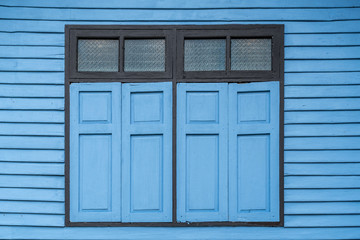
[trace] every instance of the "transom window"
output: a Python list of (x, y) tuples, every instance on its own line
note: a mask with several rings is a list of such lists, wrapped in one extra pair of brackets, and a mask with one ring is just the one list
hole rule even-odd
[(281, 226), (283, 221), (283, 193), (282, 189), (283, 161), (283, 25), (153, 26), (104, 26), (66, 25), (66, 61), (65, 76), (66, 130), (65, 141), (66, 163), (66, 226), (235, 226), (240, 225)]

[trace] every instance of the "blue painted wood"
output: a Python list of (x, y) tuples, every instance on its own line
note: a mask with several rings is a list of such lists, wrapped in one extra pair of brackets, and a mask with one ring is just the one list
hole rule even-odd
[(62, 176), (34, 176), (12, 175), (0, 175), (0, 187), (14, 187), (35, 188), (57, 189), (64, 189), (64, 177)]
[(302, 0), (284, 1), (280, 0), (265, 2), (261, 0), (243, 1), (241, 2), (225, 0), (214, 0), (206, 1), (206, 5), (202, 0), (183, 1), (182, 3), (174, 2), (164, 2), (159, 3), (155, 2), (150, 2), (145, 0), (141, 0), (135, 3), (133, 2), (120, 2), (112, 0), (109, 0), (103, 3), (91, 2), (82, 0), (74, 2), (70, 0), (44, 2), (40, 0), (33, 0), (24, 2), (20, 0), (4, 0), (2, 4), (4, 6), (10, 6), (17, 7), (21, 6), (34, 7), (71, 8), (84, 8), (84, 6), (97, 9), (106, 8), (138, 8), (139, 6), (150, 9), (155, 8), (174, 8), (176, 9), (191, 8), (199, 9), (206, 8), (277, 8), (294, 7), (299, 8), (308, 7), (319, 8), (324, 7), (328, 8), (337, 7), (355, 7), (360, 6), (359, 2), (355, 0), (350, 0), (344, 1), (334, 0), (320, 1)]
[(15, 201), (20, 200), (39, 201), (60, 202), (64, 202), (65, 198), (64, 194), (64, 190), (56, 189), (41, 189), (19, 188), (0, 188), (0, 200), (11, 200)]
[(284, 155), (285, 162), (360, 162), (360, 150), (328, 150), (320, 149), (322, 150), (298, 151), (285, 151), (285, 157)]
[(322, 227), (327, 226), (340, 227), (338, 226), (347, 227), (359, 227), (360, 225), (360, 215), (326, 215), (304, 216), (300, 216), (294, 215), (296, 216), (286, 216), (285, 219), (286, 224), (284, 225), (287, 227), (306, 227), (315, 226)]
[(0, 95), (3, 97), (57, 97), (64, 97), (64, 87), (61, 85), (20, 85), (6, 84), (2, 84), (0, 90)]
[(310, 202), (312, 203), (286, 203), (285, 206), (285, 214), (300, 214), (304, 215), (325, 214), (355, 214), (353, 213), (359, 214), (360, 212), (360, 202), (314, 202), (316, 203)]
[(45, 71), (60, 72), (64, 71), (64, 62), (63, 60), (53, 59), (0, 59), (0, 71)]
[(60, 59), (64, 59), (64, 52), (62, 47), (54, 47), (32, 46), (0, 46), (0, 57), (9, 58), (33, 58)]
[(315, 175), (319, 176), (320, 175), (331, 176), (342, 175), (340, 176), (349, 175), (355, 175), (360, 176), (360, 163), (287, 163), (284, 167), (284, 172), (285, 176), (300, 176)]
[(70, 220), (74, 222), (98, 222), (102, 221), (113, 222), (111, 221), (119, 222), (121, 219), (120, 183), (121, 163), (120, 157), (121, 141), (121, 83), (80, 83), (78, 84), (71, 84), (70, 89)]
[(285, 89), (285, 98), (305, 98), (312, 97), (316, 98), (325, 97), (360, 97), (360, 85), (344, 85), (340, 86), (337, 85), (333, 86), (286, 86)]
[(24, 213), (45, 214), (52, 214), (57, 215), (55, 214), (63, 215), (65, 212), (65, 208), (63, 203), (59, 202), (45, 202), (25, 201), (0, 201), (0, 212), (5, 213)]
[(334, 188), (340, 189), (355, 188), (360, 188), (360, 176), (286, 176), (285, 179), (285, 188), (292, 189), (320, 189), (325, 188), (329, 189)]
[(357, 58), (359, 55), (360, 51), (360, 47), (356, 46), (340, 46), (342, 47), (336, 46), (337, 47), (331, 46), (333, 47), (320, 47), (322, 48), (316, 47), (285, 47), (285, 60), (296, 59), (346, 59)]
[(287, 111), (292, 110), (290, 111), (315, 110), (360, 110), (360, 98), (320, 98), (316, 99), (312, 98), (308, 98), (306, 99), (286, 99), (285, 102), (285, 110)]
[(285, 202), (324, 202), (345, 201), (360, 201), (360, 189), (305, 189), (307, 190), (299, 189), (288, 189), (284, 191), (284, 196)]
[(337, 149), (360, 149), (360, 137), (288, 137), (290, 138), (285, 138), (284, 142), (284, 146), (285, 150), (304, 150), (311, 149), (316, 150), (316, 149), (320, 150)]
[(46, 73), (36, 72), (0, 72), (0, 83), (10, 83), (19, 84), (23, 83), (32, 84), (64, 84), (64, 73), (62, 72), (58, 73), (50, 72)]
[(62, 176), (64, 173), (64, 167), (62, 163), (29, 163), (9, 162), (0, 162), (0, 174), (13, 175), (11, 174), (18, 175), (45, 175), (49, 176), (51, 175), (58, 176)]
[(286, 137), (303, 136), (359, 136), (360, 134), (360, 124), (296, 124), (292, 125), (285, 125), (285, 135)]
[(64, 123), (64, 112), (60, 111), (24, 111), (4, 110), (0, 110), (0, 122), (5, 123), (38, 123)]
[(355, 123), (359, 121), (360, 117), (360, 111), (297, 111), (299, 112), (293, 111), (295, 112), (285, 112), (285, 123), (287, 124), (300, 123), (326, 123), (330, 124), (335, 123)]
[(5, 149), (45, 149), (58, 150), (62, 150), (64, 149), (64, 145), (63, 138), (61, 137), (53, 137), (31, 136), (0, 136), (0, 146)]
[[(261, 21), (246, 21), (226, 19), (222, 20), (210, 20), (205, 23), (210, 24), (282, 24), (286, 23), (285, 33), (297, 34), (298, 33), (321, 33), (325, 34), (330, 33), (358, 33), (360, 22), (359, 20), (335, 21), (331, 22), (315, 21)], [(66, 21), (62, 20), (56, 21), (48, 21), (44, 20), (40, 21), (34, 20), (29, 20), (19, 19), (18, 17), (11, 20), (0, 20), (0, 31), (7, 32), (24, 32), (47, 33), (64, 33), (64, 24), (84, 24), (84, 21)], [(160, 21), (155, 18), (148, 21), (141, 21), (137, 20), (131, 21), (94, 21), (88, 20), (85, 24), (94, 25), (110, 25), (115, 23), (122, 24), (132, 24), (136, 25), (151, 24), (164, 24), (164, 21)], [(204, 21), (192, 21), (185, 22), (177, 21), (167, 21), (166, 24), (204, 24)], [(300, 39), (302, 36), (307, 37), (303, 35), (298, 36)]]
[(192, 21), (231, 20), (240, 20), (244, 21), (251, 20), (275, 20), (279, 21), (290, 20), (334, 20), (357, 19), (360, 13), (360, 9), (354, 8), (320, 9), (322, 8), (306, 9), (293, 9), (289, 8), (273, 9), (240, 9), (236, 8), (226, 9), (204, 9), (194, 14), (187, 14), (194, 9), (183, 10), (179, 9), (168, 9), (166, 11), (155, 9), (132, 9), (130, 13), (128, 9), (88, 9), (84, 11), (80, 9), (35, 8), (28, 12), (28, 8), (18, 7), (4, 7), (0, 6), (0, 11), (3, 12), (2, 19), (11, 19), (15, 16), (19, 16), (23, 19), (35, 20), (39, 19), (48, 20), (61, 20), (65, 19), (74, 21), (85, 20), (130, 21), (149, 21), (153, 20), (155, 15), (158, 20), (165, 21)]
[(1, 218), (0, 219), (0, 225), (4, 225), (27, 226), (42, 226), (59, 227), (63, 226), (64, 220), (64, 216), (62, 215), (56, 215), (42, 214), (44, 215), (36, 214), (2, 214)]
[(172, 85), (169, 81), (165, 83), (131, 83), (123, 84), (122, 91), (122, 168), (122, 222), (172, 222)]
[(64, 100), (61, 98), (2, 98), (0, 102), (0, 109), (7, 110), (64, 110)]
[(64, 124), (43, 124), (45, 123), (38, 124), (28, 123), (22, 124), (24, 123), (0, 123), (0, 135), (18, 135), (27, 136), (25, 135), (33, 136), (37, 135), (46, 136), (64, 136)]
[(210, 221), (228, 221), (228, 143), (228, 114), (227, 110), (228, 84), (224, 83), (206, 83), (202, 84), (190, 83), (179, 83), (177, 86), (177, 195), (177, 220), (181, 222)]
[(39, 149), (35, 150), (27, 149), (0, 149), (0, 160), (3, 161), (25, 162), (50, 162), (55, 163), (60, 162), (64, 162), (64, 151), (62, 150), (55, 150)]
[(268, 82), (264, 83), (234, 84), (229, 84), (229, 191), (229, 216), (230, 221), (246, 221), (250, 222), (257, 221), (279, 221), (279, 215), (279, 119), (280, 99), (278, 82)]
[[(347, 24), (342, 23), (338, 23), (338, 27), (335, 23), (327, 26), (323, 26), (323, 30), (317, 29), (314, 34), (287, 34), (285, 37), (285, 46), (319, 46), (323, 47), (330, 46), (348, 46), (359, 45), (360, 39), (360, 33), (346, 33), (347, 32), (353, 32), (343, 28), (349, 27), (354, 28), (360, 23), (360, 21), (355, 23), (347, 22)], [(310, 23), (313, 27), (317, 25), (324, 25), (324, 23)], [(307, 27), (311, 28), (311, 26), (304, 26), (304, 24), (300, 23), (299, 28), (303, 27)], [(332, 26), (334, 28), (332, 31), (328, 29)], [(305, 33), (308, 31), (313, 32), (310, 30), (306, 30)], [(344, 31), (346, 34), (343, 34)]]
[(358, 72), (331, 72), (329, 73), (286, 73), (285, 76), (285, 85), (327, 85), (348, 84), (360, 84), (360, 76)]

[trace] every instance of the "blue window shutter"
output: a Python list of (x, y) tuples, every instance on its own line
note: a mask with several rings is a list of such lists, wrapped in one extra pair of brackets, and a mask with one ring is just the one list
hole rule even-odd
[(70, 221), (75, 222), (117, 222), (121, 221), (120, 200), (120, 165), (121, 128), (120, 124), (121, 120), (121, 87), (120, 83), (74, 83), (70, 85)]
[(122, 181), (123, 185), (122, 194), (123, 198), (122, 205), (122, 222), (172, 222), (172, 83), (168, 82), (165, 83), (133, 83), (123, 84), (122, 95), (123, 108), (122, 112), (123, 120), (122, 151), (123, 169)]
[(252, 222), (259, 221), (264, 222), (279, 221), (279, 82), (258, 82), (260, 83), (238, 84), (229, 84), (229, 184), (229, 221), (243, 221)]
[(228, 83), (179, 83), (177, 86), (177, 195), (177, 221), (182, 222), (228, 221), (228, 174), (228, 124), (227, 101)]

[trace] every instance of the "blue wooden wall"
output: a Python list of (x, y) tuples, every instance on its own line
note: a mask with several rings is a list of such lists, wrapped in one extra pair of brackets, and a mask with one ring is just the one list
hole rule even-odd
[[(0, 6), (0, 238), (27, 239), (253, 239), (360, 239), (360, 0), (278, 0), (274, 1), (260, 0), (206, 0), (167, 1), (159, 0), (120, 1), (60, 0), (53, 1), (39, 0), (1, 0)], [(245, 24), (285, 24), (285, 218), (285, 227), (276, 228), (252, 227), (172, 228), (64, 228), (64, 24), (226, 24), (230, 23)]]

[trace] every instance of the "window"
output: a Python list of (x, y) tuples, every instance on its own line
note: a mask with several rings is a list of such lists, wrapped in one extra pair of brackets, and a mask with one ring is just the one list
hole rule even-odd
[(283, 193), (282, 189), (283, 163), (283, 25), (159, 26), (87, 26), (67, 25), (66, 30), (66, 59), (65, 78), (66, 127), (65, 142), (66, 164), (66, 226), (236, 226), (240, 225), (281, 226), (283, 215)]

